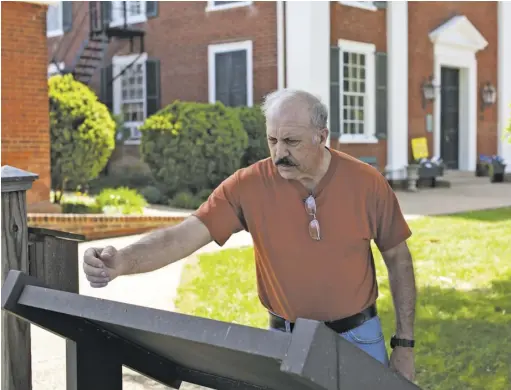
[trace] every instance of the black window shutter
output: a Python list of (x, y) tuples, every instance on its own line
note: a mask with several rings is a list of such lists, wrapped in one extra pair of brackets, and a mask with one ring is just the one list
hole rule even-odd
[(340, 134), (340, 62), (340, 47), (336, 46), (330, 48), (330, 127), (330, 132), (331, 138), (339, 138)]
[(113, 77), (113, 65), (109, 65), (101, 69), (101, 100), (108, 108), (113, 113), (113, 85), (112, 81)]
[(108, 26), (110, 23), (112, 19), (112, 2), (108, 1), (101, 1), (101, 14), (103, 23)]
[(158, 16), (158, 1), (147, 1), (146, 4), (146, 14), (147, 18), (153, 18)]
[(159, 111), (161, 107), (161, 102), (160, 69), (160, 61), (157, 59), (148, 59), (146, 62), (146, 116), (149, 117)]
[(231, 106), (230, 83), (230, 76), (232, 73), (232, 53), (228, 52), (223, 53), (217, 53), (215, 56), (215, 95), (214, 100), (222, 103), (227, 106)]
[(376, 132), (375, 136), (379, 139), (387, 139), (387, 54), (383, 52), (376, 52), (375, 57), (375, 90), (376, 118)]
[(72, 29), (73, 19), (73, 2), (71, 1), (64, 1), (62, 2), (63, 22), (63, 29), (64, 33), (69, 31)]

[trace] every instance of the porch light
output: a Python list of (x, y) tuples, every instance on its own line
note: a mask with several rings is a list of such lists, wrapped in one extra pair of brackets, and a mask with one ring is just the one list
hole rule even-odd
[(494, 104), (496, 100), (496, 96), (497, 96), (495, 87), (489, 82), (487, 82), (484, 86), (481, 91), (481, 96), (482, 100), (481, 111), (483, 111), (486, 107)]
[(435, 96), (435, 90), (436, 86), (433, 83), (433, 78), (434, 77), (430, 76), (427, 80), (423, 82), (421, 86), (422, 92), (422, 105), (423, 109), (425, 109), (427, 102), (430, 101), (434, 100)]

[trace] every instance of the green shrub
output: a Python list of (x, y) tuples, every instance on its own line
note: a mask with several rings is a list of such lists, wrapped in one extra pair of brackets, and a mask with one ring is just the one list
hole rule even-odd
[(214, 188), (222, 181), (238, 169), (248, 141), (247, 135), (238, 116), (232, 109), (228, 109), (221, 103), (211, 104), (175, 101), (146, 120), (141, 129), (142, 136), (140, 149), (144, 160), (150, 168), (156, 180), (166, 190), (166, 194), (171, 198), (178, 191), (187, 191), (194, 195), (204, 188)]
[(81, 214), (101, 214), (102, 212), (101, 208), (95, 203), (89, 203), (82, 201), (67, 201), (61, 203), (62, 213)]
[(248, 107), (242, 107), (233, 108), (237, 113), (242, 123), (244, 129), (248, 137), (248, 145), (242, 158), (241, 166), (245, 167), (270, 156), (266, 133), (266, 123), (265, 118), (260, 106)]
[(176, 208), (181, 208), (185, 209), (194, 210), (198, 208), (203, 202), (198, 195), (194, 195), (187, 191), (178, 192), (170, 201), (169, 205)]
[(98, 206), (105, 213), (137, 214), (141, 214), (147, 203), (143, 196), (135, 190), (124, 187), (114, 189), (112, 188), (101, 191), (96, 197), (96, 202)]
[(140, 190), (140, 194), (145, 198), (148, 203), (153, 204), (163, 204), (163, 200), (164, 196), (160, 190), (155, 186), (146, 186)]
[(106, 164), (115, 146), (115, 137), (116, 125), (106, 106), (100, 102), (95, 94), (85, 85), (74, 80), (72, 75), (57, 75), (49, 78), (50, 129), (51, 151), (51, 165), (52, 187), (57, 190), (65, 188), (66, 182), (85, 183), (98, 176)]

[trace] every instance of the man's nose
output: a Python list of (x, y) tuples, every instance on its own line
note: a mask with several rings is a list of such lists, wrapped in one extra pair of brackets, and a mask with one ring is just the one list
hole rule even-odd
[(277, 142), (276, 146), (275, 147), (275, 154), (277, 159), (280, 159), (288, 156), (288, 152), (285, 143), (281, 142)]

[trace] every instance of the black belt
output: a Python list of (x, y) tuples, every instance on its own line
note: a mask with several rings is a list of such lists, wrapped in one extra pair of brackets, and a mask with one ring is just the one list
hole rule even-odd
[[(343, 333), (355, 328), (361, 325), (365, 322), (376, 316), (377, 314), (376, 306), (374, 304), (369, 307), (365, 309), (361, 312), (351, 316), (339, 320), (331, 321), (324, 322), (325, 325), (337, 333)], [(286, 324), (284, 319), (273, 314), (274, 313), (270, 313), (270, 327), (276, 329), (283, 331), (286, 331)], [(292, 331), (294, 327), (294, 323), (290, 323), (290, 330)]]

